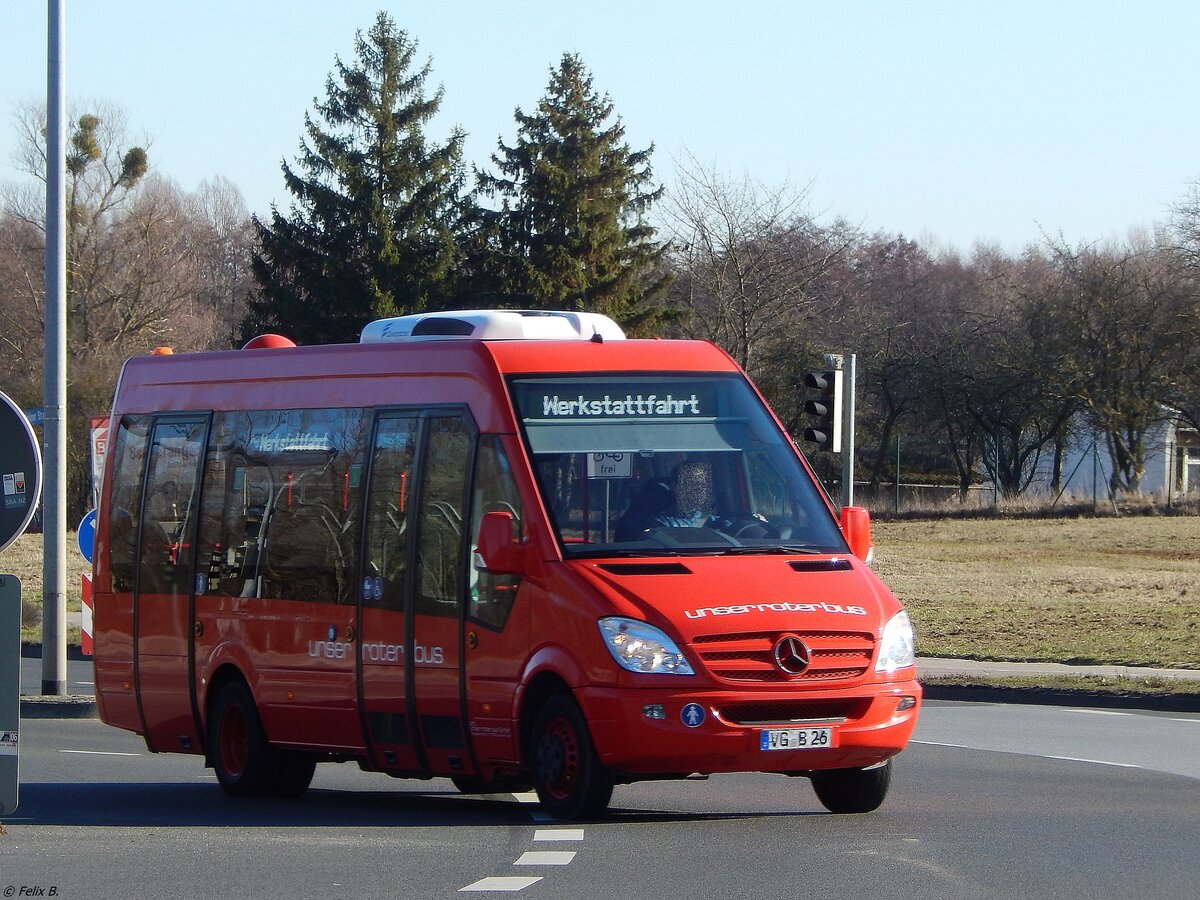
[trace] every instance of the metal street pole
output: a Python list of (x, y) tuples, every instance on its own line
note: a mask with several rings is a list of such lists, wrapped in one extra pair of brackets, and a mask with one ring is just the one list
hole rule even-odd
[(855, 400), (856, 354), (846, 354), (843, 382), (844, 397), (843, 402), (842, 451), (843, 472), (842, 477), (842, 507), (854, 505), (855, 436)]
[(47, 134), (45, 292), (44, 425), (44, 464), (43, 523), (44, 569), (42, 667), (42, 693), (50, 696), (65, 694), (66, 678), (66, 383), (66, 241), (65, 8), (65, 0), (48, 0)]

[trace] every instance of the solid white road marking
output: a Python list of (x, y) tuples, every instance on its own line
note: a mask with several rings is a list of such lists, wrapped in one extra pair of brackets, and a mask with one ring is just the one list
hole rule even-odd
[(1064, 708), (1064, 712), (1096, 715), (1105, 716), (1131, 716), (1135, 714), (1128, 712), (1096, 709), (1078, 708)]
[(113, 756), (128, 757), (137, 757), (143, 755), (139, 753), (106, 751), (78, 750), (60, 749), (58, 752), (70, 754), (87, 755)]
[(1112, 762), (1110, 761), (1055, 755), (1035, 753), (1027, 751), (1006, 750), (957, 744), (914, 740), (909, 743), (957, 749), (1027, 756), (1036, 758), (1104, 765), (1135, 769), (1144, 769), (1141, 765)]
[(513, 892), (520, 891), (543, 879), (539, 877), (509, 876), (493, 876), (485, 878), (459, 889), (459, 892)]
[(533, 865), (562, 866), (570, 864), (576, 855), (576, 851), (527, 851), (513, 864), (519, 866)]
[(1134, 764), (1128, 764), (1102, 760), (1052, 755), (1047, 755), (1043, 758), (1066, 761), (1102, 765), (1134, 769), (1140, 769), (1144, 767)]

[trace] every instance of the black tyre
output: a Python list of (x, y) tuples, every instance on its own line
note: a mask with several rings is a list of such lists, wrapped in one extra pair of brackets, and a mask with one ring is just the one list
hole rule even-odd
[(277, 771), (275, 783), (270, 792), (274, 797), (299, 797), (309, 788), (315, 772), (316, 758), (311, 754), (295, 751), (275, 751), (278, 759)]
[(811, 779), (816, 794), (821, 803), (832, 813), (864, 813), (873, 811), (881, 805), (889, 789), (893, 761), (889, 758), (884, 764), (866, 769), (841, 769), (813, 773)]
[(505, 777), (494, 780), (488, 780), (475, 776), (452, 776), (451, 780), (457, 790), (462, 794), (471, 795), (518, 793), (529, 791), (532, 786), (528, 779), (515, 777)]
[(457, 790), (461, 793), (467, 795), (486, 794), (495, 793), (496, 790), (492, 783), (476, 776), (452, 776), (451, 780)]
[(250, 691), (244, 683), (234, 680), (221, 688), (213, 704), (207, 735), (208, 756), (223, 789), (230, 795), (241, 797), (273, 795), (277, 792), (280, 776), (278, 755), (268, 743)]
[(611, 773), (599, 760), (583, 715), (577, 704), (567, 695), (557, 694), (548, 698), (537, 714), (529, 740), (528, 755), (533, 767), (534, 787), (544, 810), (554, 818), (571, 819), (597, 816), (607, 809), (614, 785)]

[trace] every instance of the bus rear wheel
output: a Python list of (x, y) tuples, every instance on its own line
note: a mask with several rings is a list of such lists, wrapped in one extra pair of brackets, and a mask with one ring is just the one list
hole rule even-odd
[(888, 759), (885, 763), (865, 769), (855, 768), (813, 772), (811, 779), (816, 794), (821, 803), (832, 813), (850, 814), (871, 812), (881, 805), (889, 789), (892, 766), (892, 760)]
[(554, 818), (573, 819), (598, 815), (607, 808), (614, 786), (612, 775), (601, 762), (595, 750), (582, 712), (574, 701), (566, 695), (557, 694), (548, 698), (536, 716), (529, 742), (529, 757), (532, 761), (534, 786), (542, 808)]

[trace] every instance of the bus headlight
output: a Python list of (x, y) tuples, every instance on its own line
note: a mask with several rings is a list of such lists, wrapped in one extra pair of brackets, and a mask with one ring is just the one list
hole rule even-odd
[(892, 673), (902, 668), (913, 666), (915, 662), (915, 649), (914, 632), (908, 613), (901, 611), (891, 618), (885, 626), (880, 643), (880, 654), (875, 666), (875, 672)]
[(692, 675), (694, 671), (675, 643), (661, 630), (644, 622), (622, 617), (607, 617), (599, 620), (598, 624), (605, 643), (616, 662), (629, 671), (641, 673)]

